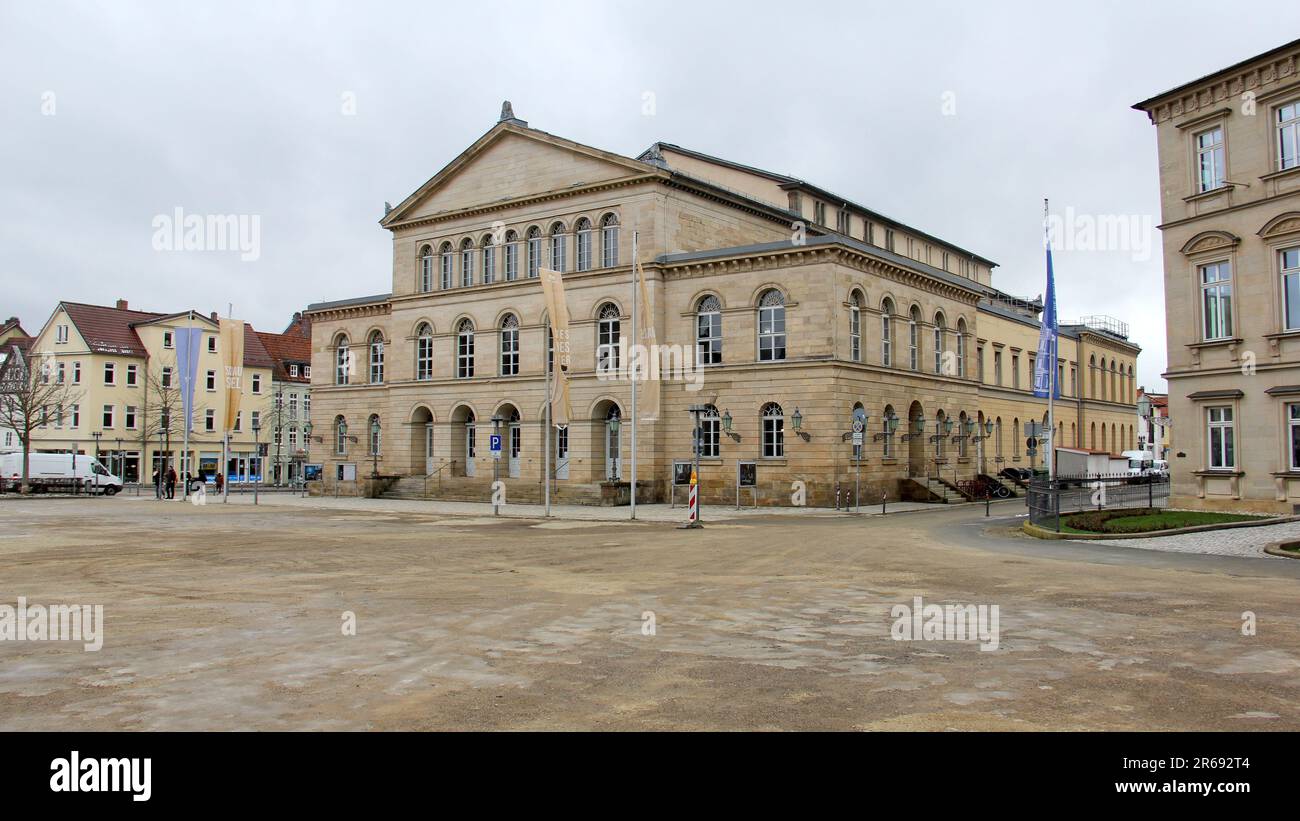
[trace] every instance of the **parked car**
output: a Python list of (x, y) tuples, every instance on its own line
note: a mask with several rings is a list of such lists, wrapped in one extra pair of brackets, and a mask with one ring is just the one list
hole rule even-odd
[[(28, 471), (29, 482), (34, 492), (44, 492), (52, 490), (81, 490), (87, 493), (97, 492), (111, 496), (122, 490), (122, 481), (106, 469), (98, 460), (86, 455), (31, 453), (29, 457)], [(4, 478), (4, 488), (14, 491), (20, 490), (23, 472), (23, 453), (8, 453), (0, 455), (0, 477)]]

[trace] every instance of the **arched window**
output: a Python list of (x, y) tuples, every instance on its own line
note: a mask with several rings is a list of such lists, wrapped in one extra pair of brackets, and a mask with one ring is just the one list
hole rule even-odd
[(602, 267), (614, 267), (618, 265), (619, 253), (619, 225), (617, 215), (610, 213), (604, 216), (601, 220), (602, 250)]
[(382, 333), (377, 330), (370, 335), (368, 344), (369, 354), (369, 381), (373, 384), (381, 384), (384, 380), (384, 343)]
[(472, 321), (467, 318), (460, 322), (457, 329), (456, 370), (456, 378), (472, 378), (474, 374), (474, 327)]
[(381, 455), (381, 430), (378, 424), (379, 420), (379, 415), (370, 415), (367, 425), (367, 433), (369, 441), (369, 451), (370, 455), (375, 456)]
[(535, 226), (529, 229), (526, 236), (527, 246), (527, 278), (536, 278), (539, 274), (542, 257), (542, 235), (540, 229)]
[(784, 458), (784, 418), (781, 406), (773, 401), (764, 405), (761, 410), (762, 440), (762, 457), (767, 458)]
[(433, 284), (433, 272), (434, 260), (432, 247), (428, 245), (424, 245), (420, 251), (419, 260), (419, 292), (428, 292), (432, 290)]
[(702, 365), (720, 364), (722, 360), (722, 343), (721, 306), (718, 297), (714, 295), (707, 295), (699, 301), (697, 308), (697, 364)]
[(454, 281), (454, 255), (452, 245), (448, 242), (444, 242), (440, 249), (441, 267), (440, 284), (440, 288), (444, 290), (452, 288)]
[(346, 454), (347, 438), (347, 427), (345, 419), (341, 414), (335, 418), (334, 427), (336, 454), (341, 455)]
[(700, 458), (720, 458), (720, 418), (718, 410), (714, 405), (708, 404), (705, 408), (701, 417)]
[(958, 377), (962, 378), (966, 378), (966, 354), (967, 326), (964, 318), (959, 318), (957, 326), (955, 341), (956, 368)]
[(881, 331), (882, 353), (882, 364), (887, 367), (892, 367), (892, 329), (894, 309), (894, 304), (891, 299), (885, 298), (881, 305)]
[(462, 241), (461, 248), (461, 278), (460, 283), (463, 288), (473, 284), (474, 262), (474, 248), (472, 240), (467, 238)]
[(920, 349), (919, 342), (921, 315), (918, 307), (912, 306), (909, 316), (909, 345), (910, 359), (909, 366), (912, 371), (919, 371), (920, 355)]
[(488, 234), (481, 239), (482, 271), (481, 277), (483, 284), (490, 284), (494, 282), (496, 277), (496, 249), (492, 234)]
[(428, 323), (421, 323), (416, 332), (417, 339), (416, 344), (416, 380), (423, 381), (432, 379), (433, 359), (433, 338), (432, 329)]
[(957, 425), (958, 445), (958, 458), (966, 458), (968, 454), (967, 446), (968, 442), (966, 431), (967, 414), (963, 411), (959, 413)]
[(946, 329), (945, 318), (942, 312), (937, 312), (934, 319), (933, 340), (933, 361), (935, 374), (944, 374), (945, 333)]
[(895, 411), (892, 404), (887, 404), (884, 409), (882, 416), (882, 425), (883, 441), (882, 454), (883, 458), (888, 459), (893, 458), (894, 454), (894, 431), (890, 429), (890, 420), (896, 416)]
[(575, 226), (576, 240), (576, 257), (577, 271), (581, 272), (590, 270), (592, 262), (591, 254), (592, 248), (592, 231), (591, 221), (585, 217), (578, 220)]
[(855, 291), (850, 295), (849, 303), (850, 360), (854, 362), (861, 362), (861, 301), (859, 292)]
[[(1097, 398), (1096, 385), (1096, 359), (1095, 355), (1090, 355), (1089, 364), (1089, 385), (1088, 392), (1089, 398)], [(1094, 444), (1090, 442), (1090, 447)]]
[(760, 295), (758, 307), (758, 361), (779, 361), (786, 359), (785, 297), (779, 289), (769, 289)]
[(519, 321), (517, 316), (513, 314), (507, 314), (501, 322), (500, 335), (500, 376), (514, 376), (519, 374)]
[(335, 344), (335, 358), (336, 362), (335, 385), (348, 385), (352, 368), (348, 336), (340, 334), (337, 338)]
[(604, 374), (617, 372), (620, 366), (619, 344), (621, 331), (620, 313), (618, 307), (611, 303), (605, 303), (600, 308), (598, 314), (598, 331), (596, 368), (598, 373)]
[(518, 256), (519, 250), (517, 233), (510, 229), (505, 236), (504, 263), (504, 276), (506, 281), (516, 281), (518, 276)]
[(995, 423), (995, 453), (996, 457), (1001, 458), (1003, 455), (1003, 446), (1002, 421), (1000, 417), (997, 417)]
[(567, 236), (565, 232), (565, 227), (561, 222), (556, 222), (550, 228), (550, 269), (563, 273), (566, 269), (567, 243)]

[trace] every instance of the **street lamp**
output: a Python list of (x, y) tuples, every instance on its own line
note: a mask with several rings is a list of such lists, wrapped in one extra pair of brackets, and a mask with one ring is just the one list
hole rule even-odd
[(309, 420), (304, 426), (304, 454), (300, 477), (302, 488), (302, 496), (305, 498), (307, 494), (307, 486), (306, 471), (309, 460), (310, 445), (312, 438), (313, 425)]
[(739, 434), (732, 432), (733, 418), (728, 409), (726, 409), (720, 419), (723, 432), (735, 442), (741, 442), (741, 437)]
[(252, 421), (251, 427), (255, 440), (255, 448), (253, 458), (253, 464), (255, 465), (254, 488), (254, 503), (256, 506), (259, 502), (258, 494), (262, 469), (259, 436), (261, 427), (259, 418), (255, 417)]
[(100, 431), (95, 431), (91, 434), (95, 442), (95, 457), (91, 467), (91, 471), (94, 478), (95, 493), (98, 494), (98, 472), (94, 469), (99, 462), (100, 454), (99, 443), (103, 433)]
[(797, 405), (791, 417), (792, 428), (796, 434), (806, 442), (810, 441), (811, 435), (802, 429), (803, 415)]
[(381, 431), (381, 426), (377, 415), (372, 421), (370, 428), (372, 459), (372, 478), (378, 478), (377, 461), (379, 453), (379, 435)]
[[(621, 426), (621, 419), (617, 415), (608, 420), (608, 433), (616, 442)], [(607, 479), (612, 482), (618, 480), (617, 471), (617, 456), (609, 462), (610, 474)]]

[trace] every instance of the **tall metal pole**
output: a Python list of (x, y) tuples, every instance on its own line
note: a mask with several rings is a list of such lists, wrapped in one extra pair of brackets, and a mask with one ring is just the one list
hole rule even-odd
[[(181, 478), (184, 484), (183, 498), (188, 499), (190, 488), (190, 483), (187, 475), (190, 465), (188, 443), (189, 429), (193, 411), (193, 389), (191, 372), (195, 367), (195, 363), (187, 361), (187, 366), (182, 375), (183, 387), (182, 406), (183, 411), (186, 392), (190, 398), (190, 405), (184, 421), (183, 448)], [(186, 341), (187, 347), (191, 345), (191, 337), (193, 333), (193, 310), (191, 309), (188, 315), (188, 333)]]
[[(1055, 329), (1051, 337), (1049, 367), (1048, 414), (1048, 422), (1049, 430), (1046, 444), (1048, 449), (1046, 456), (1049, 481), (1055, 478), (1055, 436), (1056, 430), (1054, 418), (1054, 397), (1056, 386), (1058, 359), (1058, 335)], [(1048, 211), (1048, 199), (1044, 197), (1044, 234), (1047, 253), (1050, 254), (1050, 235), (1047, 231)], [(1055, 293), (1054, 288), (1051, 297), (1055, 302)], [(1053, 305), (1053, 314), (1055, 310)]]
[(638, 373), (632, 366), (637, 357), (640, 341), (638, 317), (638, 295), (639, 285), (637, 275), (638, 253), (638, 232), (634, 231), (632, 241), (632, 270), (631, 274), (632, 288), (632, 345), (629, 351), (628, 371), (631, 381), (631, 480), (630, 484), (631, 494), (630, 518), (636, 520), (637, 474), (637, 389)]
[(548, 316), (546, 362), (545, 366), (546, 400), (544, 414), (544, 503), (545, 515), (548, 519), (551, 515), (551, 422), (552, 383), (552, 358), (555, 353), (555, 342), (553, 330), (553, 318)]

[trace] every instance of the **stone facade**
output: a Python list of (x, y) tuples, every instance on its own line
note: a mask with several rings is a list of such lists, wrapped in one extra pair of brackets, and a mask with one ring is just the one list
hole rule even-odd
[[(529, 276), (529, 234), (539, 234), (540, 267), (563, 270), (570, 320), (572, 422), (554, 459), (556, 500), (595, 503), (625, 496), (630, 473), (630, 384), (598, 369), (601, 342), (632, 339), (633, 251), (645, 271), (657, 344), (692, 359), (701, 323), (720, 329), (718, 360), (637, 389), (660, 392), (660, 417), (637, 425), (637, 469), (641, 499), (667, 499), (672, 463), (692, 457), (691, 405), (711, 404), (732, 427), (709, 434), (717, 444), (701, 461), (702, 496), (710, 503), (735, 503), (737, 461), (757, 461), (757, 504), (788, 505), (799, 481), (810, 505), (833, 505), (837, 485), (847, 489), (860, 477), (864, 501), (908, 494), (910, 476), (963, 480), (1010, 465), (1030, 467), (1022, 423), (1045, 418), (1046, 402), (1031, 395), (1040, 305), (1012, 298), (991, 286), (992, 261), (794, 180), (659, 142), (636, 160), (581, 145), (504, 120), (383, 219), (395, 243), (390, 294), (311, 305), (315, 437), (312, 447), (325, 461), (324, 493), (355, 493), (366, 476), (421, 478), (430, 495), (486, 499), (495, 466), (512, 501), (542, 498), (547, 323), (540, 280)], [(1134, 369), (1139, 349), (1121, 335), (1077, 325), (1063, 328), (1060, 348), (1063, 395), (1056, 414), (1065, 444), (1084, 444), (1091, 428), (1095, 447), (1122, 450), (1134, 439)], [(961, 438), (960, 426), (937, 441), (935, 417), (1001, 422), (988, 442)], [(783, 321), (782, 356), (764, 359), (759, 351), (779, 347), (759, 316), (766, 302)], [(857, 405), (870, 417), (859, 459), (846, 439)], [(503, 458), (495, 465), (487, 446), (495, 415), (505, 438)], [(903, 441), (917, 415), (927, 420), (926, 432)], [(517, 325), (518, 373), (508, 354)], [(901, 421), (891, 434), (881, 422), (891, 412)], [(912, 309), (919, 348), (912, 367)], [(518, 256), (513, 280), (506, 277), (510, 253)], [(491, 254), (492, 280), (485, 281), (484, 254)], [(377, 454), (372, 447), (374, 420), (380, 423)]]
[(1173, 424), (1170, 463), (1175, 504), (1199, 507), (1289, 512), (1300, 500), (1300, 431), (1291, 420), (1300, 413), (1300, 290), (1287, 291), (1300, 285), (1300, 173), (1295, 116), (1300, 105), (1300, 41), (1296, 41), (1135, 105), (1154, 123), (1159, 151), (1168, 347), (1169, 414)]

